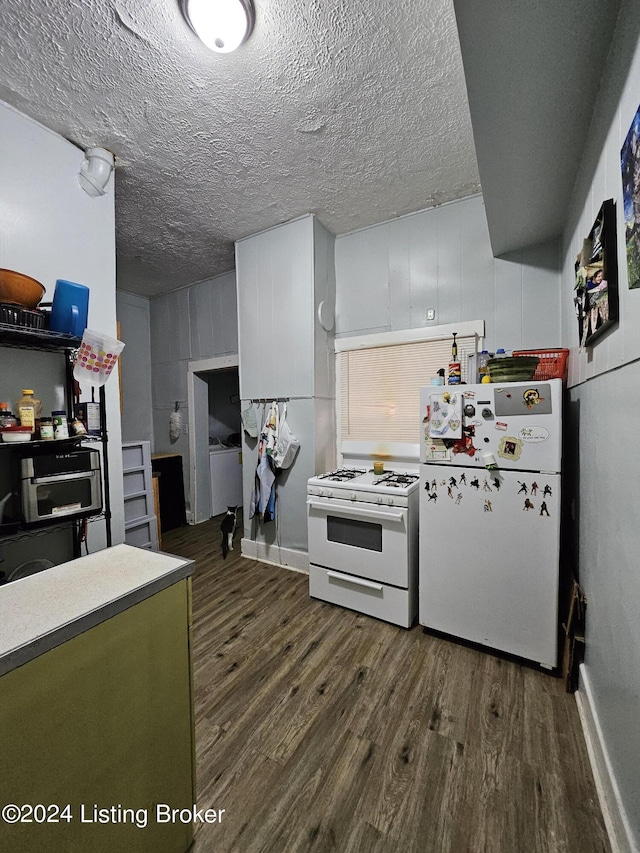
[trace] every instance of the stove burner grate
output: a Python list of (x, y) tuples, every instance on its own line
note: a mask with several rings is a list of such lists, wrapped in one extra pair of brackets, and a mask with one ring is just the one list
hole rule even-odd
[(364, 469), (341, 468), (334, 471), (318, 475), (318, 479), (326, 479), (332, 481), (349, 481), (366, 473)]
[(418, 479), (419, 475), (415, 474), (408, 474), (391, 472), (384, 475), (377, 480), (374, 481), (374, 485), (380, 485), (389, 486), (395, 488), (400, 488), (411, 485), (413, 483)]

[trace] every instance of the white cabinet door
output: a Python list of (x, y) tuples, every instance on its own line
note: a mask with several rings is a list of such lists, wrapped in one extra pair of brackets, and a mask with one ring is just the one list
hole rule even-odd
[(240, 453), (240, 449), (235, 448), (210, 451), (211, 499), (211, 515), (215, 516), (226, 512), (228, 506), (240, 506), (242, 502), (242, 469)]

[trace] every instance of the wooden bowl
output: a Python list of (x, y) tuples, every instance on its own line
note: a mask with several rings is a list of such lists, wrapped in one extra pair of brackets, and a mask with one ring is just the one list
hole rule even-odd
[(0, 302), (15, 304), (31, 310), (36, 308), (45, 293), (45, 288), (41, 283), (30, 277), (12, 270), (0, 269)]

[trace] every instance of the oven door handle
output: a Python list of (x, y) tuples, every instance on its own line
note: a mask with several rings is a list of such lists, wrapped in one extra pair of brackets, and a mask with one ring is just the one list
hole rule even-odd
[(52, 484), (63, 481), (82, 479), (90, 479), (95, 472), (93, 471), (84, 471), (86, 472), (69, 473), (57, 475), (52, 475), (45, 477), (35, 478), (31, 478), (31, 482), (35, 485), (43, 485)]
[(373, 582), (329, 570), (326, 577), (346, 582), (357, 586), (361, 586), (379, 591), (383, 591), (383, 586)]
[(324, 503), (311, 500), (307, 500), (307, 506), (311, 509), (315, 509), (333, 513), (337, 515), (352, 515), (367, 519), (378, 519), (399, 522), (403, 522), (405, 515), (403, 511), (380, 511), (365, 509), (358, 507), (333, 506), (329, 503)]

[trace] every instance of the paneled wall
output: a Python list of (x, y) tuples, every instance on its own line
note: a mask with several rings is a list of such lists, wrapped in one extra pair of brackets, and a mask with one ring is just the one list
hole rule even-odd
[[(560, 346), (559, 288), (560, 280), (560, 247), (555, 243), (534, 246), (501, 259), (492, 256), (482, 197), (476, 196), (404, 217), (336, 239), (336, 336), (400, 330), (472, 320), (485, 320), (486, 347), (491, 350), (501, 346), (506, 349), (552, 347)], [(428, 307), (436, 310), (434, 321), (426, 320)]]
[[(151, 345), (154, 452), (179, 452), (183, 457), (183, 471), (185, 479), (185, 495), (188, 502), (190, 491), (189, 474), (190, 466), (189, 441), (190, 415), (187, 404), (187, 375), (189, 362), (237, 353), (237, 316), (235, 274), (231, 272), (150, 300), (151, 314), (150, 333)], [(177, 441), (171, 441), (169, 431), (169, 418), (177, 400), (183, 419), (183, 432)]]
[(125, 344), (121, 359), (122, 401), (122, 441), (150, 441), (153, 452), (153, 432), (151, 378), (150, 329), (150, 308), (149, 299), (119, 290), (116, 294), (117, 300), (117, 315), (120, 326), (120, 338)]
[(239, 284), (238, 296), (239, 335), (242, 344), (240, 355), (240, 385), (242, 398), (283, 397), (311, 397), (314, 393), (314, 351), (312, 346), (314, 323), (314, 294), (313, 217), (307, 216), (236, 242), (236, 271)]
[[(637, 519), (637, 454), (632, 431), (640, 416), (637, 397), (640, 384), (640, 289), (628, 290), (620, 165), (620, 151), (640, 101), (640, 5), (624, 1), (615, 38), (609, 47), (608, 62), (602, 57), (604, 79), (592, 125), (586, 136), (590, 141), (571, 206), (572, 218), (565, 233), (562, 296), (563, 344), (572, 348), (570, 359), (570, 385), (567, 431), (573, 459), (574, 553), (580, 580), (588, 598), (586, 648), (580, 691), (589, 710), (590, 730), (609, 802), (608, 809), (620, 851), (640, 850), (640, 727), (637, 720), (640, 703), (640, 623), (635, 606), (640, 599), (640, 573), (637, 566), (640, 541)], [(577, 324), (573, 308), (574, 262), (603, 200), (614, 197), (617, 207), (620, 324), (583, 352), (579, 352)]]
[[(243, 435), (244, 483), (245, 506), (243, 552), (301, 568), (306, 566), (307, 533), (306, 524), (306, 484), (309, 477), (335, 463), (333, 330), (325, 331), (319, 324), (317, 310), (320, 302), (327, 301), (333, 309), (335, 295), (334, 238), (313, 216), (309, 215), (237, 242), (236, 259), (238, 290), (240, 393), (242, 400), (280, 398), (288, 399), (288, 424), (302, 445), (292, 467), (277, 477), (277, 521), (263, 524), (256, 517), (249, 519), (248, 502), (253, 487), (257, 460), (257, 443)], [(265, 408), (260, 405), (258, 418), (260, 427), (265, 417)]]

